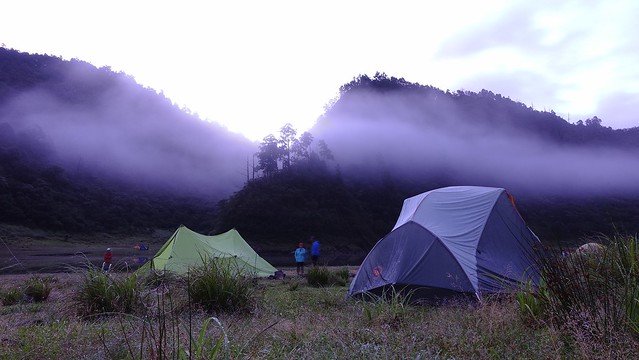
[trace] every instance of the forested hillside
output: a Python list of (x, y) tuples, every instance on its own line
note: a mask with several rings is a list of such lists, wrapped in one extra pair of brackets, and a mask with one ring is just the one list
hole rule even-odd
[(451, 91), (414, 83), (378, 72), (373, 78), (362, 74), (340, 88), (340, 96), (328, 109), (316, 127), (318, 130), (339, 123), (343, 124), (359, 120), (380, 125), (387, 121), (398, 123), (405, 122), (426, 128), (433, 126), (464, 131), (470, 125), (487, 128), (491, 132), (505, 132), (511, 135), (522, 135), (540, 138), (563, 145), (610, 146), (635, 149), (639, 148), (639, 116), (637, 116), (637, 126), (629, 129), (613, 129), (605, 125), (603, 120), (595, 116), (588, 119), (579, 119), (573, 124), (560, 117), (552, 109), (542, 111), (513, 100), (506, 96), (484, 89), (477, 93), (463, 90)]
[[(541, 112), (488, 91), (451, 93), (379, 74), (374, 79), (362, 75), (341, 88), (341, 94), (311, 131), (314, 137), (321, 138), (331, 156), (312, 171), (295, 162), (254, 181), (223, 203), (217, 225), (219, 230), (234, 226), (250, 236), (264, 240), (285, 239), (289, 247), (313, 233), (331, 244), (338, 244), (364, 255), (376, 241), (392, 229), (405, 198), (439, 187), (454, 185), (482, 185), (506, 188), (515, 198), (520, 212), (529, 225), (546, 243), (578, 244), (586, 237), (600, 234), (637, 233), (639, 227), (639, 128), (616, 130), (603, 126), (600, 119), (594, 118), (571, 124), (551, 112)], [(267, 152), (278, 139), (262, 142), (262, 152)], [(309, 147), (320, 152), (319, 143)], [(280, 144), (286, 135), (285, 131), (280, 134)], [(332, 184), (328, 189), (321, 185)]]
[(255, 151), (256, 145), (214, 123), (203, 121), (186, 109), (180, 109), (160, 93), (138, 85), (132, 77), (77, 60), (66, 61), (56, 57), (26, 53), (0, 48), (0, 200), (0, 217), (3, 221), (37, 227), (81, 231), (142, 231), (154, 227), (173, 228), (182, 223), (203, 231), (210, 230), (214, 215), (214, 204), (243, 186), (247, 179), (246, 161)]
[(344, 177), (354, 185), (393, 182), (395, 188), (410, 196), (442, 185), (485, 185), (505, 188), (514, 195), (524, 216), (543, 239), (550, 241), (569, 240), (574, 241), (586, 235), (619, 231), (635, 233), (639, 230), (639, 127), (628, 129), (614, 129), (604, 126), (603, 120), (595, 117), (570, 123), (550, 111), (539, 111), (501, 95), (486, 90), (476, 93), (465, 91), (445, 91), (377, 73), (372, 79), (364, 75), (341, 87), (340, 95), (311, 131), (329, 145)]
[(411, 83), (381, 74), (373, 78), (361, 76), (341, 87), (341, 95), (311, 130), (315, 136), (323, 138), (331, 148), (345, 175), (365, 179), (370, 181), (388, 173), (399, 180), (412, 182), (435, 178), (444, 182), (506, 187), (515, 192), (525, 194), (568, 195), (574, 196), (625, 195), (639, 192), (639, 127), (628, 129), (613, 129), (603, 126), (602, 121), (595, 117), (578, 121), (574, 124), (569, 123), (552, 112), (539, 111), (486, 90), (476, 93), (465, 91), (451, 92)]
[(364, 255), (376, 241), (393, 227), (405, 198), (438, 187), (452, 185), (481, 185), (503, 187), (512, 193), (524, 218), (543, 241), (577, 241), (583, 236), (618, 231), (636, 233), (639, 226), (639, 128), (611, 129), (596, 117), (570, 123), (550, 111), (539, 111), (492, 92), (445, 91), (377, 73), (376, 77), (359, 76), (341, 87), (339, 95), (309, 132), (300, 134), (288, 124), (256, 145), (175, 105), (161, 94), (138, 85), (130, 76), (75, 60), (68, 61), (45, 55), (34, 55), (0, 48), (0, 217), (3, 222), (38, 228), (74, 232), (111, 231), (150, 231), (154, 228), (172, 229), (182, 224), (202, 233), (218, 233), (235, 227), (259, 251), (288, 255), (286, 250), (312, 235), (320, 237), (334, 262), (345, 262)]

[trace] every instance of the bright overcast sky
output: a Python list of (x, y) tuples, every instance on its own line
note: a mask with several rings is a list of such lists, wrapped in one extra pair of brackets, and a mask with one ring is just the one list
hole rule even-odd
[(141, 84), (163, 92), (176, 103), (253, 140), (260, 140), (268, 134), (277, 134), (284, 123), (291, 123), (300, 133), (310, 128), (341, 86), (360, 74), (372, 75), (378, 71), (413, 82), (443, 89), (477, 91), (487, 89), (540, 110), (552, 110), (571, 122), (596, 116), (603, 120), (603, 125), (618, 128), (639, 127), (639, 20), (639, 0), (565, 1), (544, 0), (462, 1), (276, 1), (151, 1), (21, 0), (5, 2), (0, 8), (0, 44), (20, 51), (59, 56), (65, 59), (75, 58), (130, 74)]

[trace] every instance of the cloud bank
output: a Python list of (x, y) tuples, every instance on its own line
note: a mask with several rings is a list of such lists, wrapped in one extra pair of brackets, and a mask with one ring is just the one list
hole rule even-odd
[(241, 136), (231, 133), (221, 126), (203, 121), (161, 101), (155, 93), (150, 95), (148, 89), (121, 86), (108, 89), (98, 96), (83, 104), (69, 103), (49, 91), (38, 89), (22, 93), (2, 107), (0, 122), (7, 122), (18, 133), (33, 133), (33, 128), (45, 137), (54, 153), (49, 155), (53, 162), (67, 170), (72, 175), (81, 174), (94, 176), (106, 180), (115, 180), (143, 189), (156, 188), (182, 194), (221, 198), (241, 188), (246, 180), (246, 161), (256, 150), (256, 145)]
[(501, 187), (526, 194), (547, 195), (586, 196), (639, 194), (639, 154), (637, 150), (597, 146), (567, 145), (521, 132), (491, 127), (481, 118), (463, 118), (452, 104), (442, 105), (443, 112), (427, 112), (424, 99), (413, 99), (408, 96), (383, 95), (367, 93), (350, 99), (348, 104), (341, 104), (340, 111), (332, 113), (320, 122), (314, 131), (327, 142), (343, 172), (364, 179), (378, 179), (389, 174), (399, 180), (428, 184), (429, 179), (443, 180), (453, 185), (480, 185)]

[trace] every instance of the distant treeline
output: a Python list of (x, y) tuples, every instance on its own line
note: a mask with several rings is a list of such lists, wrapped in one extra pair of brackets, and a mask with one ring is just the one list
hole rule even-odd
[(340, 96), (328, 109), (324, 117), (333, 120), (338, 117), (333, 115), (345, 112), (353, 112), (351, 108), (360, 101), (350, 101), (368, 91), (387, 96), (388, 102), (355, 111), (373, 122), (381, 116), (387, 116), (388, 112), (378, 110), (396, 106), (397, 112), (401, 112), (403, 103), (419, 102), (418, 106), (411, 109), (413, 116), (399, 116), (402, 121), (411, 121), (416, 123), (437, 122), (442, 126), (462, 121), (475, 121), (496, 131), (532, 135), (555, 141), (560, 144), (575, 144), (587, 146), (600, 145), (639, 149), (639, 126), (627, 129), (614, 129), (603, 125), (605, 119), (601, 119), (596, 116), (570, 123), (551, 110), (539, 110), (486, 89), (476, 92), (464, 90), (444, 91), (434, 87), (414, 83), (378, 72), (375, 76), (360, 75), (340, 88)]
[(2, 222), (22, 225), (36, 228), (74, 232), (102, 232), (117, 233), (124, 232), (145, 233), (157, 228), (171, 229), (183, 224), (200, 231), (208, 231), (212, 228), (215, 217), (215, 206), (213, 200), (159, 193), (108, 182), (95, 177), (80, 175), (71, 175), (62, 168), (48, 163), (44, 155), (36, 151), (46, 147), (32, 139), (31, 146), (21, 146), (10, 139), (12, 133), (6, 124), (0, 124), (0, 218)]

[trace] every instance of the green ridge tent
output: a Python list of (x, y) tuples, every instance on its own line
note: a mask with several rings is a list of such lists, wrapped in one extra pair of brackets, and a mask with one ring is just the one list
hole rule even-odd
[(233, 229), (222, 234), (210, 236), (200, 234), (181, 225), (150, 261), (141, 268), (142, 270), (151, 268), (157, 270), (166, 270), (185, 275), (189, 268), (202, 264), (202, 260), (215, 258), (231, 260), (241, 273), (261, 277), (267, 277), (274, 274), (278, 270), (258, 255), (242, 237), (237, 230)]

